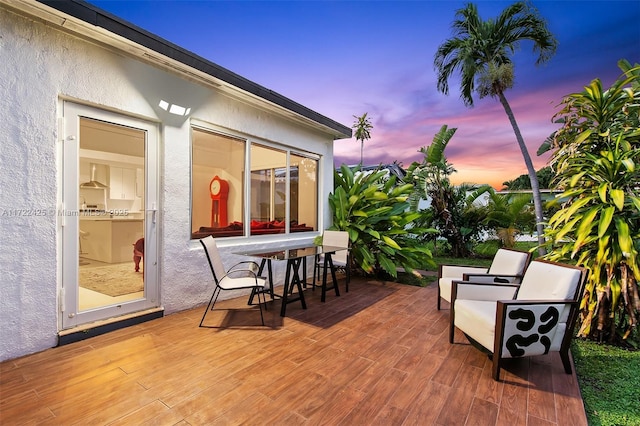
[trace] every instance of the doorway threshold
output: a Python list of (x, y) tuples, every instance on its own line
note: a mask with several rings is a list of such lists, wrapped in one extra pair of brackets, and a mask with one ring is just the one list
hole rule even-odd
[(58, 331), (58, 346), (61, 346), (83, 340), (113, 331), (131, 326), (155, 319), (163, 317), (164, 308), (155, 308), (146, 310), (108, 319), (81, 325), (72, 329)]

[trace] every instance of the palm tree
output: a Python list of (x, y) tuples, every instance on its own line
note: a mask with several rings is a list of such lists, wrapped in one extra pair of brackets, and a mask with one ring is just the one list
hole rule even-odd
[(540, 254), (544, 254), (544, 236), (542, 204), (538, 180), (531, 158), (504, 92), (513, 86), (514, 72), (511, 57), (521, 41), (533, 41), (533, 51), (538, 54), (536, 65), (545, 62), (555, 53), (557, 42), (536, 10), (521, 0), (507, 7), (497, 18), (484, 21), (478, 15), (477, 7), (471, 3), (456, 12), (456, 18), (452, 25), (454, 36), (440, 45), (435, 55), (434, 66), (438, 73), (437, 89), (447, 95), (449, 91), (448, 79), (458, 70), (461, 75), (461, 97), (466, 106), (473, 106), (473, 92), (476, 91), (481, 98), (488, 96), (497, 97), (503, 106), (512, 126), (526, 165), (533, 193), (538, 237), (540, 245)]
[(373, 127), (368, 118), (367, 117), (368, 113), (364, 113), (361, 117), (353, 116), (356, 120), (356, 121), (352, 127), (355, 131), (355, 136), (356, 140), (360, 141), (361, 145), (361, 154), (360, 165), (363, 166), (363, 149), (364, 141), (370, 139), (370, 131)]

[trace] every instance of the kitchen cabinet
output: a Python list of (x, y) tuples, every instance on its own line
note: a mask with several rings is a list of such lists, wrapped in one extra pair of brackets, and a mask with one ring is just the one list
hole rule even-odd
[(109, 263), (118, 263), (132, 261), (133, 253), (133, 244), (144, 235), (143, 224), (143, 219), (106, 219), (81, 219), (80, 224), (82, 243), (83, 257), (89, 259)]
[(139, 198), (144, 198), (144, 189), (145, 183), (144, 170), (140, 168), (136, 168), (136, 196)]
[(124, 168), (111, 166), (110, 169), (109, 192), (110, 199), (119, 200), (134, 200), (136, 196), (136, 169)]

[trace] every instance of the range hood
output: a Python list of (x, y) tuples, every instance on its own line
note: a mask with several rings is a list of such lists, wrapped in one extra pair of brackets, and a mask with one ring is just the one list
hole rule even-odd
[(108, 186), (96, 180), (96, 173), (97, 165), (92, 163), (93, 164), (90, 164), (91, 173), (91, 177), (89, 182), (81, 183), (80, 188), (104, 189), (108, 188)]

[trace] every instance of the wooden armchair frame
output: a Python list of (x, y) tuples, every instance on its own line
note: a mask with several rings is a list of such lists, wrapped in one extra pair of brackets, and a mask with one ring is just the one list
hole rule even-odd
[[(546, 354), (552, 351), (559, 352), (565, 372), (569, 375), (572, 371), (569, 355), (569, 349), (579, 309), (579, 298), (583, 291), (587, 276), (586, 268), (539, 260), (535, 260), (529, 267), (521, 284), (501, 283), (483, 283), (454, 281), (452, 287), (449, 339), (450, 343), (454, 342), (454, 332), (456, 327), (462, 331), (473, 345), (490, 354), (492, 361), (492, 377), (498, 381), (503, 359)], [(566, 292), (566, 297), (547, 296), (543, 294), (538, 298), (529, 300), (528, 295), (535, 294), (538, 278), (546, 280), (541, 291), (552, 287), (553, 283), (548, 282), (554, 272), (559, 274), (560, 289), (558, 293)], [(464, 315), (463, 320), (457, 321), (457, 315)], [(493, 335), (487, 330), (493, 325)], [(537, 277), (540, 271), (544, 272)]]

